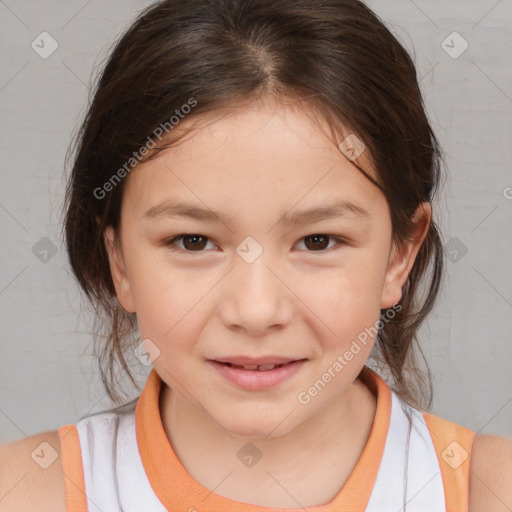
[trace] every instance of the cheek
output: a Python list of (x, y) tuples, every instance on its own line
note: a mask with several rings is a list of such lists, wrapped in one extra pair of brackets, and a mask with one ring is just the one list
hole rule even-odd
[(382, 274), (371, 253), (365, 254), (361, 250), (357, 257), (336, 269), (329, 272), (322, 280), (310, 278), (303, 284), (301, 295), (305, 298), (305, 302), (321, 322), (323, 331), (328, 335), (322, 337), (327, 349), (339, 349), (341, 344), (348, 344), (362, 332), (374, 325), (379, 318), (380, 312), (380, 298), (383, 280)]
[(185, 273), (179, 271), (162, 261), (162, 255), (153, 249), (145, 249), (132, 244), (130, 256), (126, 261), (133, 298), (136, 310), (138, 325), (142, 336), (162, 340), (167, 336), (174, 335), (175, 326), (186, 314), (192, 305), (197, 292)]

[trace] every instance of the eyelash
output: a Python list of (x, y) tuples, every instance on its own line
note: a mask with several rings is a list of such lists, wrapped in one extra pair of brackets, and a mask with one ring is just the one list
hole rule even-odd
[[(175, 244), (176, 241), (179, 241), (188, 236), (194, 236), (206, 238), (209, 243), (211, 241), (207, 236), (196, 233), (186, 233), (170, 239), (164, 241), (162, 245), (166, 246), (168, 248), (173, 251), (190, 254), (205, 252), (205, 250), (193, 251), (188, 250), (179, 248)], [(346, 241), (342, 238), (320, 233), (314, 233), (301, 238), (300, 241), (304, 240), (304, 239), (316, 236), (323, 236), (336, 241), (338, 246), (346, 244)], [(324, 253), (331, 249), (333, 249), (337, 246), (335, 246), (328, 249), (323, 249), (316, 251), (305, 251), (314, 253), (315, 252)]]

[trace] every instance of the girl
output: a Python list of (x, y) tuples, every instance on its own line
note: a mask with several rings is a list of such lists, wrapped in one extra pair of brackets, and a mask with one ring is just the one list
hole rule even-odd
[[(511, 506), (512, 444), (505, 438), (475, 435), (473, 431), (426, 412), (431, 402), (414, 359), (415, 334), (434, 304), (441, 283), (442, 248), (432, 209), (440, 177), (440, 150), (423, 109), (415, 68), (408, 54), (370, 9), (357, 0), (164, 0), (145, 10), (118, 42), (104, 70), (79, 135), (67, 195), (65, 231), (70, 261), (77, 279), (107, 327), (102, 374), (108, 395), (119, 404), (113, 370), (117, 360), (131, 377), (125, 357), (131, 352), (152, 369), (139, 399), (3, 449), (2, 476), (31, 473), (24, 483), (6, 480), (15, 490), (2, 504), (7, 510), (128, 511), (261, 511), (269, 510), (354, 511), (424, 511), (509, 510)], [(38, 459), (42, 470), (35, 476), (26, 468)], [(385, 378), (366, 364), (371, 358)]]

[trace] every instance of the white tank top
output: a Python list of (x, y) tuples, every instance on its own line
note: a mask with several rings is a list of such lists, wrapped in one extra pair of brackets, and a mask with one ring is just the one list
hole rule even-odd
[[(139, 447), (143, 439), (137, 439), (137, 400), (120, 408), (83, 418), (75, 425), (68, 425), (59, 429), (62, 443), (64, 473), (72, 473), (75, 480), (81, 479), (77, 467), (81, 465), (86, 497), (79, 505), (69, 480), (66, 480), (68, 512), (164, 512), (171, 509), (166, 508), (155, 491), (158, 487), (149, 477)], [(447, 468), (443, 468), (444, 460), (440, 455), (441, 444), (437, 447), (433, 443), (431, 417), (435, 418), (437, 433), (447, 432), (450, 425), (456, 426), (455, 432), (466, 434), (460, 437), (458, 447), (466, 446), (469, 453), (468, 441), (474, 433), (464, 428), (412, 408), (400, 399), (377, 374), (368, 369), (366, 377), (378, 381), (377, 410), (376, 416), (386, 414), (382, 407), (387, 403), (389, 421), (381, 458), (377, 461), (378, 471), (365, 510), (369, 512), (439, 512), (451, 510), (445, 492)], [(245, 504), (228, 500), (233, 506), (232, 510), (255, 511), (286, 510), (291, 511), (300, 509), (276, 509)], [(452, 484), (451, 492), (467, 493), (468, 469), (466, 465), (459, 473), (460, 489), (454, 489)], [(331, 512), (335, 510), (327, 504), (317, 507), (308, 507), (308, 510)], [(204, 512), (210, 509), (191, 503), (188, 512)], [(71, 432), (75, 434), (75, 456), (73, 462), (70, 448), (73, 437), (67, 435)], [(154, 383), (159, 379), (154, 369), (148, 380)], [(467, 507), (467, 496), (457, 496), (457, 503), (464, 503)], [(453, 433), (446, 438), (454, 440)], [(453, 472), (458, 468), (450, 467), (449, 471)], [(79, 451), (81, 460), (76, 459)], [(74, 482), (76, 488), (81, 482)], [(177, 494), (183, 489), (176, 489)]]

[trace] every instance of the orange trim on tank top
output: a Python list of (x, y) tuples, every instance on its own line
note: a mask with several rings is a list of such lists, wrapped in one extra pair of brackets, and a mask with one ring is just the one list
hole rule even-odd
[(423, 416), (427, 424), (431, 438), (433, 442), (440, 468), (445, 496), (446, 512), (467, 512), (468, 508), (470, 463), (472, 442), (476, 433), (470, 429), (424, 411)]
[(70, 424), (62, 426), (58, 430), (61, 444), (62, 470), (65, 484), (66, 500), (66, 512), (88, 512), (88, 505), (85, 490), (85, 482), (80, 444), (78, 432), (75, 425)]
[[(271, 511), (302, 512), (304, 508), (289, 508), (283, 509), (259, 506), (231, 500), (215, 493), (202, 486), (190, 476), (177, 457), (165, 433), (161, 419), (159, 407), (159, 394), (162, 382), (156, 371), (152, 369), (136, 407), (136, 433), (138, 446), (144, 468), (154, 492), (165, 507), (170, 510), (191, 510), (215, 512), (267, 512)], [(311, 512), (331, 512), (343, 510), (354, 512), (364, 512), (366, 508), (375, 484), (383, 453), (389, 427), (391, 411), (391, 390), (383, 379), (375, 372), (365, 365), (360, 374), (361, 378), (377, 398), (377, 407), (373, 424), (368, 440), (359, 460), (346, 483), (337, 495), (327, 504), (306, 508)]]

